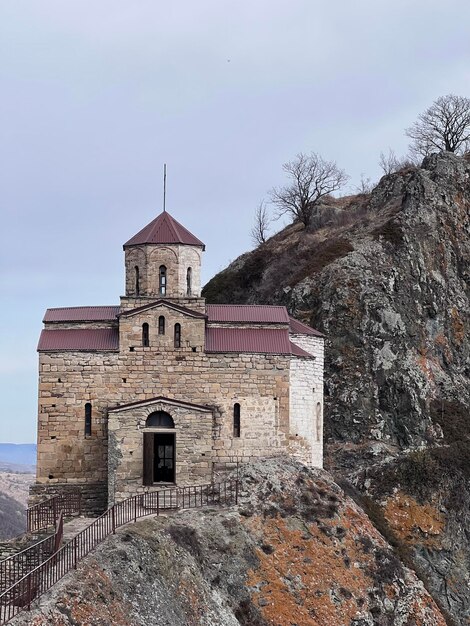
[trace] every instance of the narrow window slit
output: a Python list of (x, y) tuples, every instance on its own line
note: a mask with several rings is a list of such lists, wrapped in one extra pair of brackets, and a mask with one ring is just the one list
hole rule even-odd
[(140, 294), (140, 278), (139, 267), (137, 266), (135, 266), (135, 292), (136, 296), (139, 296)]
[(145, 347), (149, 347), (149, 324), (145, 322), (142, 326), (142, 346)]
[(176, 348), (180, 348), (181, 346), (181, 325), (177, 322), (174, 327), (174, 347)]
[(167, 282), (167, 270), (166, 266), (162, 265), (161, 265), (159, 269), (159, 294), (163, 296), (167, 295), (166, 294)]
[(92, 404), (90, 403), (86, 403), (85, 406), (85, 437), (87, 437), (91, 436), (92, 432)]
[(239, 438), (241, 433), (240, 414), (240, 406), (239, 402), (234, 404), (233, 413), (233, 437), (235, 438)]

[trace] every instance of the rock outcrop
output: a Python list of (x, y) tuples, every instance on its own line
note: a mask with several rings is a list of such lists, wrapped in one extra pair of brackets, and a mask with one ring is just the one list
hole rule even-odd
[(41, 600), (39, 607), (14, 619), (12, 625), (52, 626), (87, 625), (137, 626), (151, 624), (158, 626), (362, 626), (384, 625), (411, 626), (445, 626), (445, 621), (437, 606), (413, 572), (404, 567), (361, 509), (335, 484), (326, 472), (309, 469), (293, 461), (268, 460), (242, 468), (239, 506), (227, 510), (205, 509), (188, 511), (172, 516), (148, 519), (124, 527), (114, 536), (110, 537), (81, 563), (77, 571), (69, 575)]
[[(459, 624), (470, 624), (468, 511), (470, 506), (470, 340), (468, 332), (470, 313), (470, 160), (447, 153), (427, 157), (420, 168), (409, 168), (382, 178), (371, 194), (328, 200), (307, 231), (299, 224), (292, 225), (252, 252), (244, 255), (208, 283), (203, 292), (210, 302), (264, 302), (285, 304), (294, 315), (327, 334), (326, 365), (326, 405), (325, 418), (327, 467), (354, 484), (364, 496), (379, 504), (396, 542), (406, 544), (410, 561), (427, 578), (435, 596)], [(420, 525), (424, 510), (433, 531)]]

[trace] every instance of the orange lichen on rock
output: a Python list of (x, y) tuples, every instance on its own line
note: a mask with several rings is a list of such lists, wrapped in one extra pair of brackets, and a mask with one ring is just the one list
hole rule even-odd
[(404, 541), (411, 545), (418, 544), (432, 547), (438, 544), (438, 537), (443, 532), (445, 521), (436, 507), (429, 503), (423, 504), (419, 504), (412, 496), (399, 492), (387, 499), (384, 509), (384, 514), (388, 522), (398, 537)]
[(69, 587), (66, 593), (60, 595), (55, 602), (56, 610), (46, 616), (42, 615), (34, 617), (29, 623), (33, 626), (66, 626), (72, 623), (85, 625), (102, 624), (113, 624), (113, 626), (132, 626), (133, 622), (130, 619), (131, 606), (116, 594), (111, 580), (95, 560), (91, 560), (86, 566), (82, 566), (78, 579), (81, 585), (86, 585), (87, 592), (86, 597), (78, 591), (74, 593)]
[(425, 347), (421, 347), (418, 351), (416, 358), (418, 366), (428, 380), (433, 381), (435, 380), (435, 376), (433, 368), (440, 368), (439, 364), (436, 357), (432, 356), (428, 349)]
[(435, 345), (439, 347), (442, 351), (447, 361), (447, 362), (451, 362), (453, 359), (452, 353), (450, 349), (449, 343), (447, 339), (443, 333), (439, 333), (434, 339)]
[[(373, 565), (373, 554), (366, 554), (356, 535), (341, 526), (341, 539), (330, 533), (335, 527), (332, 523), (322, 529), (314, 523), (305, 526), (305, 530), (289, 529), (286, 521), (280, 518), (265, 520), (263, 541), (271, 547), (268, 554), (258, 549), (259, 567), (249, 572), (247, 583), (252, 590), (253, 600), (266, 620), (271, 624), (279, 626), (294, 623), (300, 626), (313, 626), (329, 624), (349, 626), (351, 620), (361, 614), (361, 607), (367, 604), (367, 592), (375, 584), (367, 572)], [(355, 519), (348, 519), (348, 527), (355, 526)]]
[(456, 307), (452, 307), (451, 312), (451, 323), (454, 341), (460, 346), (464, 340), (465, 336), (465, 325), (461, 318), (459, 313)]

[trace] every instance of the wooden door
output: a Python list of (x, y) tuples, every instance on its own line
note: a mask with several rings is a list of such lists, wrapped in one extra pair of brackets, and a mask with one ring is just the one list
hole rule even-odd
[(154, 450), (154, 482), (175, 482), (175, 433), (155, 433)]

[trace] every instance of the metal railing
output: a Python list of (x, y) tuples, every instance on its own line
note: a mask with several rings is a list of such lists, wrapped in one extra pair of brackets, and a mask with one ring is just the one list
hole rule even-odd
[(223, 483), (168, 489), (136, 495), (114, 505), (65, 545), (55, 551), (49, 558), (26, 574), (0, 595), (0, 626), (6, 623), (24, 608), (30, 609), (32, 602), (42, 595), (71, 570), (76, 568), (79, 561), (83, 558), (109, 535), (114, 533), (118, 527), (148, 515), (159, 515), (161, 511), (182, 508), (194, 508), (202, 506), (236, 504), (238, 500), (238, 481), (232, 480)]
[(63, 535), (63, 517), (60, 513), (55, 532), (42, 540), (0, 561), (0, 593), (5, 591), (22, 578), (30, 571), (38, 566), (58, 550), (61, 544)]
[(57, 523), (61, 511), (65, 517), (81, 514), (81, 494), (79, 490), (73, 490), (49, 498), (38, 503), (27, 509), (27, 528), (28, 532), (36, 532), (44, 529)]

